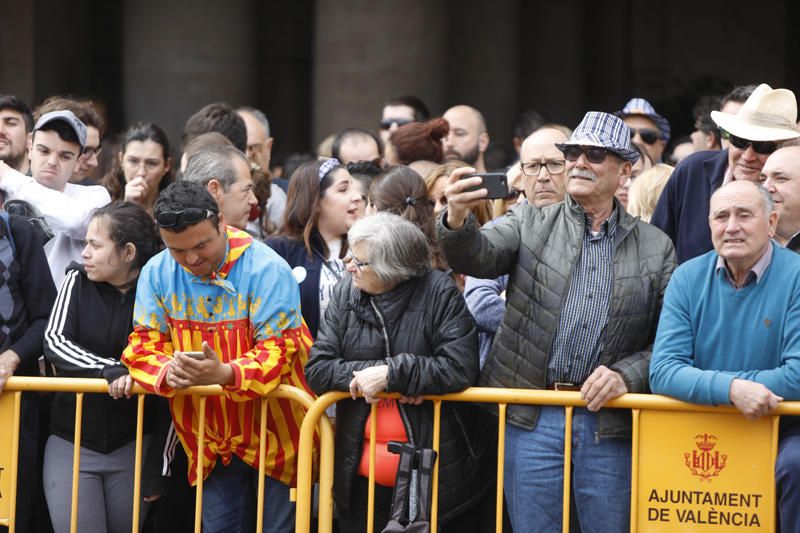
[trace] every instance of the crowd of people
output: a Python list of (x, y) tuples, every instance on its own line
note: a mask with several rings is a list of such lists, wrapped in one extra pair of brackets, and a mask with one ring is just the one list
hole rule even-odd
[[(588, 111), (573, 129), (528, 110), (514, 131), (515, 161), (497, 158), (483, 114), (469, 105), (455, 105), (434, 118), (420, 98), (405, 95), (385, 101), (377, 130), (343, 128), (310, 153), (272, 161), (273, 137), (267, 117), (256, 108), (211, 103), (187, 119), (179, 151), (156, 123), (135, 123), (112, 141), (93, 102), (58, 96), (47, 99), (32, 112), (18, 97), (0, 94), (0, 265), (0, 393), (10, 376), (92, 377), (108, 381), (108, 396), (88, 394), (83, 401), (78, 531), (184, 531), (194, 521), (192, 488), (203, 475), (203, 531), (249, 531), (254, 529), (259, 467), (265, 467), (264, 532), (293, 532), (296, 512), (288, 494), (295, 485), (302, 407), (285, 399), (268, 398), (263, 421), (259, 400), (283, 383), (319, 395), (333, 390), (351, 394), (328, 412), (335, 424), (334, 498), (339, 532), (365, 531), (369, 493), (371, 405), (376, 404), (375, 532), (389, 523), (399, 458), (388, 449), (391, 441), (428, 449), (434, 440), (433, 405), (424, 396), (457, 392), (473, 386), (578, 391), (587, 406), (573, 410), (572, 487), (573, 526), (583, 532), (629, 530), (631, 494), (631, 415), (604, 405), (627, 392), (664, 394), (695, 403), (735, 406), (749, 420), (767, 415), (783, 400), (800, 400), (800, 140), (795, 93), (763, 84), (737, 87), (725, 96), (699, 98), (692, 136), (673, 140), (669, 122), (644, 98), (634, 97), (614, 112)], [(70, 529), (76, 395), (64, 393), (45, 396), (27, 392), (22, 397), (16, 530), (66, 532)], [(565, 410), (557, 406), (509, 405), (506, 416), (504, 492), (508, 529), (518, 533), (561, 529)], [(480, 532), (494, 529), (495, 410), (485, 405), (445, 403), (441, 412), (438, 513), (442, 531)], [(782, 417), (775, 475), (781, 532), (800, 531), (800, 422)], [(132, 524), (137, 405), (131, 394), (134, 383), (147, 390), (140, 524)], [(224, 395), (202, 399), (180, 391), (198, 385), (219, 385)], [(490, 173), (502, 173), (505, 190), (489, 199)], [(202, 436), (198, 415), (206, 409)]]

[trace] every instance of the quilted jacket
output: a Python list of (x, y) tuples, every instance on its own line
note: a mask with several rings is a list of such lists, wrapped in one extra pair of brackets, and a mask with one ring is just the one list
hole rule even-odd
[[(491, 387), (545, 389), (549, 355), (571, 280), (571, 274), (580, 256), (586, 224), (584, 210), (568, 195), (564, 202), (541, 208), (528, 204), (514, 207), (505, 219), (479, 230), (471, 216), (459, 230), (451, 230), (444, 225), (446, 210), (437, 222), (440, 245), (452, 269), (475, 277), (491, 279), (509, 273), (506, 312), (480, 379), (480, 385)], [(615, 199), (619, 216), (614, 245), (614, 282), (608, 322), (599, 363), (617, 371), (623, 378), (630, 392), (648, 393), (648, 367), (665, 289), (676, 263), (672, 242), (661, 230), (629, 215)], [(630, 434), (630, 413), (622, 410), (603, 409), (598, 420), (599, 437), (622, 437)], [(539, 411), (536, 406), (508, 405), (508, 422), (527, 429), (535, 428)]]
[[(432, 270), (420, 278), (412, 278), (383, 295), (371, 296), (354, 287), (349, 274), (336, 287), (305, 370), (308, 383), (317, 395), (332, 391), (348, 391), (353, 371), (377, 365), (389, 365), (387, 392), (399, 392), (407, 396), (441, 394), (460, 391), (475, 384), (479, 372), (476, 327), (453, 280), (443, 272)], [(485, 453), (496, 442), (482, 410), (470, 404), (443, 402), (441, 412), (439, 513), (443, 521), (459, 514), (474, 504), (491, 484), (492, 473), (490, 457)], [(335, 443), (334, 494), (337, 505), (348, 512), (352, 487), (361, 456), (365, 425), (371, 407), (362, 399), (337, 402)], [(418, 406), (398, 404), (408, 438), (416, 447), (431, 447), (433, 434), (433, 403), (427, 401)]]

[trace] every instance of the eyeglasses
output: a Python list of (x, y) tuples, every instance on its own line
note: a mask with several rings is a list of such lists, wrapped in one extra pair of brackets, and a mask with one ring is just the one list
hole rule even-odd
[(632, 138), (638, 133), (642, 141), (647, 145), (651, 145), (657, 142), (661, 137), (660, 132), (656, 130), (649, 128), (644, 128), (638, 129), (630, 127), (629, 126), (631, 138)]
[(93, 155), (98, 156), (102, 150), (102, 145), (98, 145), (98, 146), (94, 148), (88, 147), (84, 148), (82, 155), (87, 158), (89, 158), (93, 156)]
[(548, 173), (551, 175), (562, 173), (565, 169), (565, 160), (556, 160), (554, 161), (548, 161), (544, 163), (536, 162), (520, 163), (522, 173), (531, 177), (537, 177), (540, 175), (542, 168), (546, 168)]
[(610, 150), (600, 147), (566, 146), (563, 151), (565, 157), (567, 161), (574, 162), (578, 160), (583, 153), (587, 160), (591, 163), (599, 164), (604, 162)]
[(508, 194), (505, 199), (507, 201), (515, 201), (521, 196), (525, 197), (526, 195), (525, 190), (523, 189), (519, 189), (511, 188)]
[(395, 123), (398, 127), (414, 122), (414, 120), (410, 119), (403, 119), (397, 118), (399, 119), (385, 119), (380, 122), (380, 129), (385, 130), (389, 130)]
[(162, 228), (170, 228), (175, 227), (183, 223), (190, 225), (195, 224), (212, 217), (218, 213), (205, 209), (192, 207), (177, 211), (164, 211), (157, 214), (156, 219), (157, 225)]
[(779, 143), (774, 141), (751, 141), (734, 135), (722, 129), (722, 138), (728, 140), (732, 146), (743, 151), (747, 150), (748, 146), (752, 146), (753, 150), (758, 154), (767, 155), (771, 154), (779, 148)]
[(346, 263), (351, 263), (359, 270), (363, 269), (363, 268), (371, 265), (371, 262), (362, 261), (356, 258), (356, 256), (351, 252), (353, 251), (349, 251), (343, 260)]

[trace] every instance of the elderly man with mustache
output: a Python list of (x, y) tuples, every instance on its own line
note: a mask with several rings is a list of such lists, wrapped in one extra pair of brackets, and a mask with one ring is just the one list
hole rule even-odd
[[(628, 392), (648, 392), (649, 361), (664, 293), (676, 261), (671, 239), (656, 228), (630, 216), (614, 197), (615, 191), (629, 176), (639, 153), (631, 148), (629, 128), (618, 118), (606, 113), (588, 112), (567, 142), (556, 144), (566, 160), (566, 200), (543, 208), (530, 204), (514, 207), (504, 219), (479, 231), (468, 209), (487, 195), (486, 189), (468, 190), (481, 184), (480, 177), (460, 179), (475, 169), (458, 169), (451, 176), (445, 192), (449, 205), (438, 220), (438, 236), (449, 265), (457, 271), (487, 279), (510, 273), (506, 313), (479, 381), (483, 386), (579, 391), (588, 406), (573, 411), (572, 485), (581, 531), (629, 531), (631, 421), (629, 412), (601, 408), (610, 400)], [(561, 490), (552, 490), (563, 483), (564, 411), (562, 407), (513, 405), (507, 411), (505, 491), (514, 532), (558, 530), (561, 526)]]

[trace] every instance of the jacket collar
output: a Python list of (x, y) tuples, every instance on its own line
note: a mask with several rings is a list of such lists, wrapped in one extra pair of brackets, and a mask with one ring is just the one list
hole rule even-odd
[(376, 315), (371, 303), (373, 300), (381, 312), (385, 322), (394, 321), (405, 311), (411, 298), (414, 293), (421, 278), (412, 278), (399, 284), (389, 292), (379, 295), (369, 295), (352, 285), (352, 277), (348, 274), (346, 279), (350, 286), (349, 307), (361, 318), (379, 327), (381, 322)]
[(181, 266), (182, 269), (189, 275), (193, 282), (200, 283), (206, 283), (219, 286), (229, 292), (235, 292), (235, 288), (231, 282), (227, 280), (227, 276), (244, 253), (252, 244), (253, 238), (246, 232), (230, 226), (226, 226), (226, 252), (224, 258), (214, 271), (209, 275), (200, 277), (196, 276), (189, 270)]
[[(638, 218), (627, 213), (622, 205), (616, 197), (613, 198), (614, 208), (617, 214), (617, 228), (615, 238), (617, 242), (621, 237), (629, 232), (634, 226)], [(565, 196), (565, 213), (570, 220), (583, 228), (585, 224), (585, 212), (581, 206), (567, 193)]]
[(703, 163), (703, 175), (708, 179), (712, 189), (713, 190), (721, 186), (728, 166), (728, 149), (720, 150), (720, 151), (711, 157), (704, 160)]

